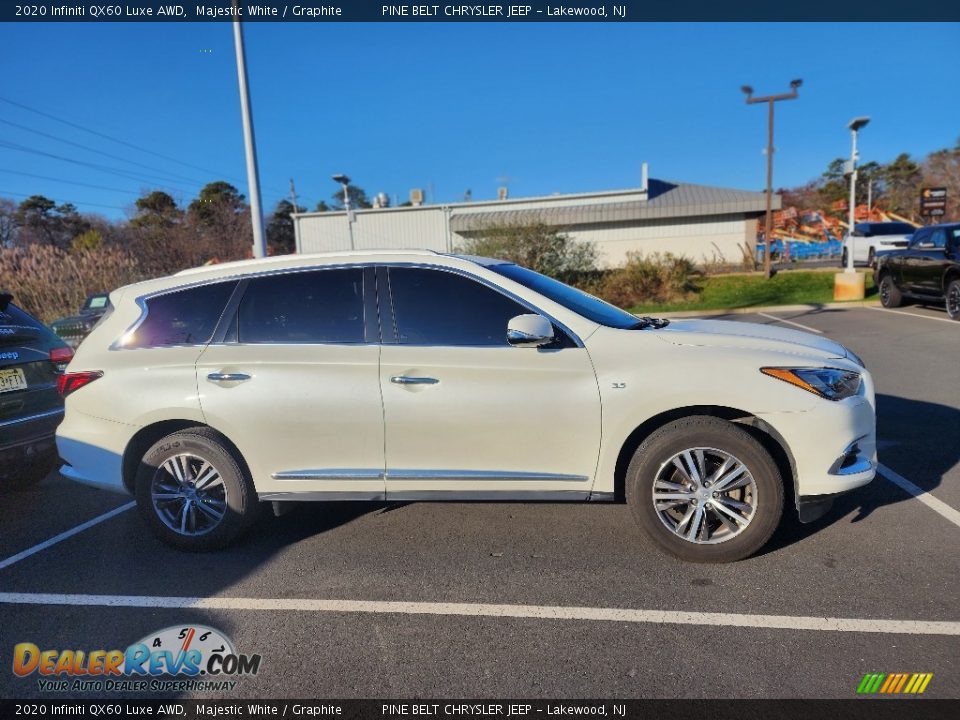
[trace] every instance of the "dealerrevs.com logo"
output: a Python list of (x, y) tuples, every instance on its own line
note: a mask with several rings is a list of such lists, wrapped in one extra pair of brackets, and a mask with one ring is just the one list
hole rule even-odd
[(15, 645), (13, 655), (13, 673), (23, 679), (36, 675), (40, 691), (101, 691), (136, 692), (231, 691), (237, 685), (236, 677), (256, 675), (260, 668), (262, 655), (238, 653), (231, 639), (215, 628), (198, 625), (169, 627), (147, 636), (123, 650), (42, 649), (34, 643), (26, 642)]

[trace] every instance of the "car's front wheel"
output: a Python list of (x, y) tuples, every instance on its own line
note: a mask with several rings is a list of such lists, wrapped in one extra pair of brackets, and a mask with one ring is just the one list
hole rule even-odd
[(668, 552), (684, 560), (696, 562), (732, 562), (751, 556), (768, 541), (781, 520), (784, 498), (783, 479), (772, 457), (754, 437), (733, 423), (713, 417), (697, 416), (674, 421), (649, 436), (635, 452), (627, 472), (626, 483), (627, 500), (640, 524), (655, 543)]
[(946, 295), (946, 308), (948, 315), (951, 319), (960, 321), (960, 279), (954, 279), (948, 285)]
[(879, 292), (882, 306), (886, 308), (895, 308), (900, 306), (903, 301), (901, 292), (897, 287), (891, 275), (887, 274), (881, 278)]
[(238, 537), (252, 521), (258, 508), (258, 501), (250, 478), (230, 449), (219, 435), (205, 428), (192, 428), (166, 436), (153, 445), (144, 456), (138, 469), (135, 482), (135, 493), (139, 511), (151, 530), (165, 543), (182, 550), (202, 552), (222, 548)]

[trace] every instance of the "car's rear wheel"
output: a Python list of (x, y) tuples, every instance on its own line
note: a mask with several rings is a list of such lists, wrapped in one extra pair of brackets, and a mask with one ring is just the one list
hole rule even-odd
[(48, 451), (31, 458), (13, 468), (9, 471), (0, 473), (0, 489), (15, 490), (22, 490), (36, 485), (56, 469), (58, 457), (56, 451)]
[(238, 537), (254, 519), (259, 504), (252, 482), (239, 460), (219, 435), (204, 428), (193, 428), (168, 435), (153, 445), (144, 456), (137, 471), (135, 483), (135, 493), (140, 513), (151, 529), (163, 542), (182, 550), (201, 552), (222, 548)]
[(783, 481), (774, 460), (758, 441), (743, 429), (725, 420), (701, 416), (675, 420), (652, 434), (637, 449), (627, 471), (626, 484), (627, 501), (643, 529), (657, 545), (676, 557), (692, 562), (732, 562), (751, 556), (768, 541), (781, 519), (784, 499)]
[(896, 286), (891, 275), (887, 274), (881, 278), (879, 292), (882, 306), (886, 308), (894, 308), (898, 307), (902, 304), (903, 300), (901, 292)]
[(946, 308), (948, 316), (952, 319), (960, 321), (960, 279), (953, 279), (948, 285), (946, 295)]
[(847, 248), (843, 248), (841, 256), (841, 267), (846, 267), (848, 260), (848, 252)]

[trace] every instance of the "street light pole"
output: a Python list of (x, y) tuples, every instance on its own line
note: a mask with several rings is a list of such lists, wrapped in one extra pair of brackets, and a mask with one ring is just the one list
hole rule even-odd
[(802, 84), (802, 80), (797, 79), (790, 82), (791, 92), (783, 94), (754, 98), (752, 86), (744, 86), (740, 89), (747, 95), (746, 104), (768, 103), (768, 109), (767, 179), (764, 242), (764, 271), (767, 279), (771, 278), (771, 262), (770, 257), (772, 228), (773, 159), (774, 147), (773, 143), (774, 131), (774, 102), (798, 98), (798, 89)]
[(349, 193), (349, 186), (350, 178), (343, 174), (333, 175), (332, 179), (337, 182), (342, 186), (344, 198), (344, 206), (346, 213), (350, 246), (351, 251), (355, 249), (353, 232)]
[(869, 117), (857, 117), (848, 124), (852, 138), (850, 166), (850, 191), (847, 240), (848, 238), (847, 259), (845, 272), (854, 274), (853, 251), (853, 233), (856, 220), (855, 215), (856, 201), (856, 184), (858, 175), (857, 164), (859, 157), (857, 143), (859, 130), (869, 124)]
[(247, 79), (243, 33), (236, 0), (232, 2), (235, 9), (233, 26), (245, 148), (247, 177), (250, 196), (253, 237), (253, 256), (260, 259), (266, 255), (263, 220), (260, 196), (259, 179), (253, 126), (250, 105), (250, 98)]

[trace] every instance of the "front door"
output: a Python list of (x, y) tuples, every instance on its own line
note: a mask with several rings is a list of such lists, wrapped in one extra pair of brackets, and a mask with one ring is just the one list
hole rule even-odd
[[(248, 461), (261, 499), (376, 499), (384, 497), (383, 417), (378, 376), (379, 351), (372, 268), (347, 267), (282, 273), (249, 279), (225, 337), (209, 345), (197, 362), (197, 381), (202, 409), (209, 424), (223, 431)], [(370, 274), (366, 284), (369, 294), (365, 303), (365, 272)]]
[(533, 310), (476, 278), (445, 269), (425, 267), (395, 267), (378, 272), (378, 291), (382, 316), (389, 317), (392, 296), (393, 324), (382, 348), (380, 382), (384, 405), (388, 499), (587, 499), (595, 472), (600, 441), (600, 396), (590, 357), (578, 341), (555, 328), (559, 341), (549, 348), (522, 348), (509, 345), (505, 337), (509, 319)]

